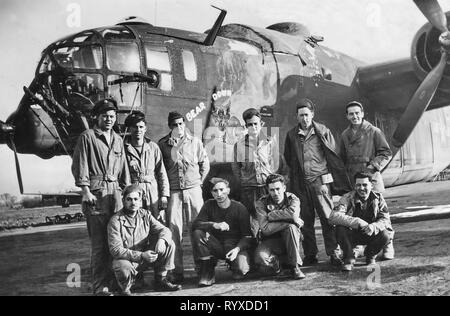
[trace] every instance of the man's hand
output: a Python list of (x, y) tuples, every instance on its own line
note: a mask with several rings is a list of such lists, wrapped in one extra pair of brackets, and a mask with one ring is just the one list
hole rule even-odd
[(214, 223), (213, 226), (214, 229), (222, 231), (229, 231), (230, 229), (229, 225), (225, 222), (220, 222), (222, 223)]
[(325, 185), (321, 185), (320, 189), (320, 193), (323, 195), (329, 195), (329, 192), (328, 185), (324, 184)]
[(168, 201), (167, 197), (163, 196), (162, 196), (159, 201), (159, 209), (162, 210), (166, 210), (168, 207)]
[(295, 224), (299, 227), (297, 228), (302, 228), (304, 224), (304, 221), (302, 220), (298, 217), (294, 217), (294, 224)]
[(97, 200), (96, 196), (92, 194), (89, 188), (89, 187), (86, 186), (82, 188), (82, 203), (86, 203), (91, 205), (95, 205)]
[(236, 247), (232, 249), (225, 255), (226, 259), (230, 261), (234, 261), (239, 253), (240, 252), (240, 248), (238, 247)]
[(374, 234), (375, 230), (374, 226), (373, 224), (369, 224), (363, 228), (362, 231), (365, 234), (369, 236), (372, 236)]
[(166, 250), (166, 241), (163, 239), (159, 239), (156, 244), (155, 247), (155, 252), (161, 254), (165, 252)]
[(142, 258), (145, 262), (150, 263), (152, 263), (156, 261), (158, 257), (158, 254), (155, 252), (151, 250), (147, 251), (142, 253)]
[(357, 221), (360, 228), (363, 229), (369, 225), (367, 222), (360, 218), (357, 218)]

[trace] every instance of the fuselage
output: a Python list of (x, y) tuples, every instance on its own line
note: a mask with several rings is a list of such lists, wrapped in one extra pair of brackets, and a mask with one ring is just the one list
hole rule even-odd
[[(285, 135), (296, 123), (296, 101), (307, 96), (317, 104), (315, 119), (329, 127), (338, 141), (348, 123), (345, 117), (345, 105), (352, 100), (365, 100), (370, 109), (370, 99), (362, 95), (357, 79), (358, 69), (362, 63), (347, 56), (321, 46), (302, 35), (293, 35), (241, 25), (224, 25), (213, 46), (201, 45), (206, 35), (185, 31), (156, 27), (146, 24), (128, 24), (90, 30), (59, 40), (45, 49), (30, 90), (36, 94), (43, 87), (68, 113), (58, 125), (43, 107), (24, 96), (17, 112), (8, 119), (16, 125), (16, 141), (19, 152), (35, 154), (43, 158), (50, 158), (55, 155), (71, 154), (78, 135), (87, 127), (93, 125), (88, 116), (93, 103), (105, 97), (114, 97), (119, 103), (119, 131), (124, 132), (122, 124), (126, 115), (132, 110), (142, 110), (147, 116), (149, 137), (156, 141), (168, 133), (167, 116), (170, 111), (177, 111), (185, 115), (187, 125), (192, 132), (203, 139), (213, 164), (212, 173), (221, 174), (231, 160), (233, 144), (245, 133), (241, 114), (249, 107), (258, 108), (264, 117), (266, 132), (279, 140), (279, 149), (283, 152)], [(383, 174), (388, 186), (430, 179), (450, 163), (450, 111), (447, 107), (426, 112), (408, 141), (397, 153)], [(385, 132), (389, 141), (397, 122), (376, 109), (366, 112), (366, 118)], [(136, 73), (147, 74), (151, 72), (158, 73), (160, 83), (157, 87), (141, 82), (113, 83), (122, 76)], [(64, 147), (56, 139), (61, 138)]]

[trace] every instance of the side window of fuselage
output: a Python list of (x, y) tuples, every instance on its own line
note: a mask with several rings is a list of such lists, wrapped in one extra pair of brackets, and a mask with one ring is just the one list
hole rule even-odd
[(172, 91), (173, 81), (172, 71), (169, 57), (169, 53), (165, 47), (157, 47), (153, 46), (145, 45), (146, 57), (147, 71), (150, 70), (155, 71), (160, 75), (160, 80), (159, 89), (167, 92)]
[(185, 78), (186, 80), (194, 82), (197, 81), (197, 66), (195, 61), (193, 52), (192, 51), (183, 49), (182, 52), (183, 65)]

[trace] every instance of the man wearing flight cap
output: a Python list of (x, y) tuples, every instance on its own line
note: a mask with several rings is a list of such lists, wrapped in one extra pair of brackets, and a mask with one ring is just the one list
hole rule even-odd
[(248, 251), (251, 245), (252, 235), (250, 227), (250, 217), (244, 205), (229, 198), (230, 189), (228, 180), (220, 178), (212, 178), (210, 181), (213, 185), (211, 192), (214, 199), (206, 201), (192, 226), (193, 231), (192, 238), (193, 253), (197, 253), (200, 264), (199, 279), (199, 287), (211, 286), (215, 281), (215, 274), (214, 270), (218, 259), (224, 259), (228, 261), (231, 267), (233, 274), (233, 279), (241, 279), (250, 271), (250, 259)]
[(125, 150), (132, 183), (137, 184), (143, 189), (143, 208), (149, 210), (157, 220), (161, 209), (167, 209), (168, 197), (170, 196), (169, 183), (161, 152), (157, 144), (145, 138), (145, 134), (147, 130), (145, 114), (139, 111), (137, 111), (127, 116), (125, 120), (125, 125), (130, 133), (130, 137), (125, 140)]
[[(190, 223), (196, 218), (204, 202), (203, 199), (201, 186), (207, 175), (210, 167), (208, 156), (200, 139), (190, 134), (185, 125), (184, 117), (179, 112), (170, 112), (168, 118), (168, 124), (171, 130), (169, 134), (161, 139), (158, 144), (162, 153), (165, 167), (168, 175), (170, 187), (170, 198), (166, 216), (166, 222), (171, 229), (176, 247), (175, 260), (175, 267), (172, 280), (176, 283), (181, 283), (184, 278), (182, 242), (183, 230), (183, 222)], [(194, 259), (197, 257), (194, 252)]]
[(96, 123), (94, 127), (82, 133), (79, 138), (73, 154), (72, 171), (76, 185), (82, 189), (82, 208), (87, 220), (87, 226), (91, 244), (91, 254), (92, 288), (95, 295), (109, 295), (114, 278), (111, 268), (111, 258), (108, 247), (107, 236), (107, 227), (110, 217), (122, 208), (121, 189), (129, 184), (129, 174), (122, 139), (112, 130), (116, 121), (117, 103), (112, 99), (105, 99), (96, 103), (92, 111), (96, 119)]

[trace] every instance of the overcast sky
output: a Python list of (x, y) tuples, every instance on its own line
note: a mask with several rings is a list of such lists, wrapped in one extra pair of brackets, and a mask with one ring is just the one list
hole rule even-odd
[[(125, 1), (99, 0), (82, 0), (78, 1), (62, 0), (0, 0), (0, 84), (2, 97), (0, 103), (0, 119), (5, 121), (8, 115), (15, 110), (22, 96), (22, 86), (30, 84), (42, 50), (52, 42), (69, 34), (96, 27), (115, 24), (125, 16), (138, 15), (157, 25), (202, 32), (211, 27), (217, 16), (217, 11), (209, 6), (213, 4), (229, 11), (224, 23), (239, 23), (263, 27), (279, 22), (288, 21), (300, 22), (308, 26), (312, 33), (325, 36), (324, 45), (369, 63), (382, 62), (409, 56), (411, 42), (416, 32), (426, 21), (411, 0), (262, 0), (129, 0)], [(70, 157), (56, 158), (46, 161), (28, 155), (20, 155), (24, 178), (25, 192), (58, 192), (75, 187), (70, 172)], [(18, 188), (14, 166), (13, 153), (5, 146), (0, 146), (0, 193), (7, 192), (18, 195)], [(441, 0), (441, 5), (446, 11), (450, 10), (450, 0)]]

